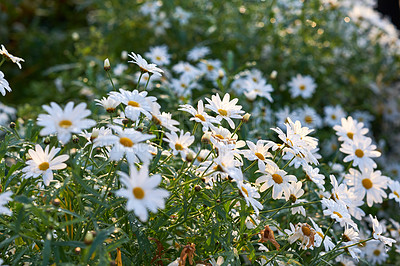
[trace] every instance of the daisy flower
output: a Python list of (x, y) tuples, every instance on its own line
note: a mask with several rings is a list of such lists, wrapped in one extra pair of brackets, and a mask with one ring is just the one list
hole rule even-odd
[(95, 146), (102, 146), (111, 145), (113, 146), (110, 152), (110, 160), (114, 161), (118, 161), (125, 155), (126, 158), (129, 164), (139, 163), (139, 160), (145, 163), (148, 163), (152, 157), (150, 145), (144, 142), (153, 138), (154, 138), (154, 135), (144, 134), (132, 128), (122, 128), (118, 126), (109, 126), (117, 135), (106, 135), (96, 138), (94, 142)]
[(397, 242), (393, 239), (386, 237), (382, 236), (382, 234), (384, 231), (384, 225), (381, 225), (377, 219), (375, 216), (375, 218), (370, 214), (369, 216), (373, 225), (373, 235), (374, 239), (379, 240), (386, 245), (392, 246), (392, 243), (396, 243)]
[(12, 211), (4, 205), (8, 204), (8, 202), (12, 200), (11, 197), (11, 195), (14, 193), (10, 190), (6, 192), (0, 194), (0, 214), (8, 215), (10, 216), (12, 215)]
[[(346, 245), (357, 243), (360, 241), (359, 233), (351, 227), (347, 226), (345, 226), (345, 230), (342, 236), (342, 241), (346, 243)], [(351, 242), (349, 243), (346, 242)]]
[(380, 171), (375, 171), (370, 167), (366, 167), (364, 168), (360, 168), (361, 172), (353, 168), (349, 169), (349, 174), (346, 174), (345, 177), (349, 186), (354, 186), (354, 193), (358, 195), (362, 200), (366, 194), (366, 197), (368, 206), (371, 207), (375, 203), (382, 203), (384, 198), (388, 197), (384, 189), (386, 189), (388, 184), (388, 177), (382, 175)]
[(318, 187), (319, 188), (324, 191), (325, 189), (324, 185), (325, 183), (324, 178), (325, 180), (325, 176), (319, 173), (319, 168), (313, 168), (312, 166), (308, 165), (303, 165), (303, 169), (305, 172), (308, 179), (315, 183)]
[(332, 250), (335, 246), (335, 245), (332, 241), (331, 237), (330, 237), (327, 235), (326, 235), (324, 240), (324, 233), (321, 228), (317, 225), (311, 217), (309, 217), (313, 225), (313, 229), (314, 229), (316, 233), (315, 236), (315, 246), (318, 247), (322, 244), (322, 241), (324, 241), (323, 244), (326, 251), (328, 251)]
[(211, 110), (216, 113), (217, 113), (217, 118), (221, 119), (225, 119), (229, 124), (232, 129), (236, 127), (232, 119), (233, 118), (238, 119), (242, 119), (242, 115), (239, 115), (245, 112), (241, 110), (242, 106), (236, 104), (239, 100), (236, 98), (230, 101), (230, 96), (227, 92), (223, 97), (222, 102), (220, 96), (217, 94), (212, 96), (211, 99), (207, 98), (205, 99), (207, 100), (209, 104), (206, 104), (205, 107)]
[(250, 148), (247, 150), (242, 150), (241, 152), (245, 158), (251, 161), (257, 160), (259, 169), (263, 167), (263, 164), (268, 161), (267, 160), (268, 157), (272, 158), (273, 157), (269, 150), (274, 144), (270, 142), (263, 140), (258, 140), (256, 144), (250, 141), (246, 141), (247, 145)]
[(138, 90), (130, 91), (125, 90), (120, 88), (119, 92), (110, 92), (110, 98), (118, 102), (120, 102), (127, 106), (125, 108), (125, 113), (126, 117), (134, 121), (139, 119), (140, 114), (143, 114), (150, 119), (152, 116), (150, 112), (152, 111), (152, 103), (157, 101), (157, 98), (152, 96), (147, 96), (148, 92), (146, 91), (139, 92)]
[(177, 135), (176, 132), (166, 133), (165, 134), (167, 138), (164, 138), (165, 142), (169, 142), (169, 145), (172, 150), (174, 155), (180, 154), (182, 158), (186, 158), (186, 154), (188, 153), (188, 147), (194, 142), (195, 138), (196, 137), (192, 136), (189, 132), (184, 133), (182, 129), (180, 132), (180, 136)]
[(164, 71), (162, 69), (158, 68), (156, 64), (150, 64), (140, 55), (133, 52), (130, 52), (132, 53), (127, 55), (134, 60), (130, 61), (127, 62), (129, 63), (133, 63), (138, 65), (143, 73), (149, 73), (154, 74), (158, 76), (161, 76)]
[[(302, 182), (300, 181), (296, 182), (293, 182), (291, 186), (289, 186), (289, 199), (292, 203), (294, 206), (294, 204), (298, 204), (302, 202), (306, 202), (306, 200), (301, 200), (297, 199), (304, 195), (304, 190), (300, 187), (302, 187)], [(299, 206), (297, 207), (293, 207), (291, 210), (292, 214), (300, 213), (301, 214), (304, 216), (306, 216), (306, 212), (303, 206)]]
[(0, 92), (4, 97), (6, 93), (6, 91), (11, 92), (11, 89), (8, 82), (4, 77), (4, 75), (2, 71), (0, 71)]
[(5, 45), (1, 45), (0, 55), (10, 60), (14, 63), (17, 64), (20, 69), (21, 69), (21, 66), (20, 62), (24, 62), (24, 59), (14, 56), (9, 53), (4, 46)]
[(179, 6), (175, 8), (175, 11), (173, 15), (179, 22), (180, 24), (185, 25), (187, 24), (189, 19), (192, 15), (193, 14), (187, 11), (186, 11)]
[(263, 209), (263, 205), (258, 201), (256, 199), (260, 198), (260, 194), (258, 193), (256, 188), (251, 186), (249, 183), (239, 182), (238, 181), (237, 185), (247, 204), (247, 206), (252, 206), (254, 210), (256, 215), (259, 215), (259, 210), (261, 210)]
[(169, 65), (170, 63), (170, 59), (171, 55), (168, 54), (168, 47), (165, 45), (161, 45), (163, 46), (159, 46), (151, 47), (149, 52), (144, 53), (145, 57), (146, 57), (156, 64), (161, 66), (164, 65)]
[(183, 74), (178, 78), (180, 79), (171, 79), (170, 84), (172, 90), (179, 96), (187, 97), (187, 96), (191, 95), (191, 93), (193, 89), (198, 87), (200, 85), (194, 81), (194, 77), (190, 75)]
[(364, 253), (365, 255), (366, 260), (373, 265), (380, 265), (384, 263), (388, 258), (389, 256), (386, 251), (385, 249), (385, 245), (379, 242), (379, 241), (373, 240), (375, 241), (368, 241), (366, 244)]
[(302, 241), (297, 244), (301, 245), (301, 248), (304, 249), (310, 248), (311, 250), (315, 246), (315, 242), (314, 241), (316, 232), (311, 226), (306, 223), (299, 223), (294, 226), (291, 222), (290, 225), (290, 230), (285, 228), (284, 232), (289, 235), (288, 240), (290, 244), (292, 244), (297, 241)]
[(395, 199), (396, 202), (400, 203), (400, 183), (397, 181), (393, 181), (389, 183), (389, 187), (391, 191), (391, 193), (389, 195), (389, 199)]
[(175, 73), (180, 74), (184, 74), (190, 76), (193, 80), (201, 75), (201, 71), (196, 67), (187, 62), (184, 62), (180, 61), (180, 62), (173, 66), (172, 69)]
[(347, 115), (346, 114), (343, 109), (340, 105), (335, 105), (337, 106), (325, 106), (324, 108), (324, 112), (325, 116), (324, 121), (328, 126), (332, 127), (336, 125), (340, 124), (341, 119), (345, 117)]
[(296, 119), (300, 120), (301, 124), (308, 126), (306, 127), (316, 128), (320, 128), (322, 125), (322, 119), (314, 109), (308, 106), (304, 106), (303, 108), (299, 108), (293, 111), (296, 115)]
[(76, 133), (77, 134), (81, 133), (83, 129), (87, 129), (93, 127), (96, 123), (94, 120), (85, 118), (90, 115), (91, 111), (86, 109), (86, 103), (81, 103), (74, 107), (74, 103), (72, 102), (67, 103), (64, 110), (57, 104), (51, 101), (50, 106), (44, 105), (42, 106), (48, 114), (39, 114), (37, 121), (37, 125), (45, 127), (40, 131), (40, 136), (45, 136), (53, 133), (57, 133), (58, 139), (64, 144), (70, 140), (72, 133)]
[(197, 106), (197, 110), (192, 106), (188, 104), (182, 105), (180, 105), (181, 108), (177, 109), (183, 111), (190, 113), (193, 117), (189, 119), (191, 120), (201, 124), (204, 127), (202, 128), (203, 132), (207, 131), (210, 128), (215, 126), (212, 124), (219, 124), (220, 122), (219, 120), (209, 115), (204, 111), (204, 107), (202, 99), (201, 101), (200, 99)]
[(370, 143), (372, 142), (371, 138), (365, 137), (354, 137), (352, 142), (346, 142), (342, 143), (340, 151), (345, 154), (349, 154), (342, 161), (347, 162), (353, 161), (353, 166), (359, 166), (360, 169), (371, 167), (376, 168), (377, 166), (375, 162), (370, 157), (378, 157), (382, 154), (378, 151), (376, 151), (377, 146)]
[(260, 191), (262, 192), (272, 186), (272, 199), (281, 199), (282, 196), (283, 191), (287, 201), (290, 195), (290, 186), (291, 186), (289, 182), (297, 182), (297, 178), (293, 175), (287, 175), (286, 171), (280, 169), (275, 163), (271, 161), (266, 164), (263, 164), (261, 168), (256, 172), (260, 172), (264, 174), (257, 179), (255, 184), (262, 184)]
[(363, 136), (369, 132), (368, 128), (364, 128), (364, 124), (360, 123), (355, 120), (350, 116), (346, 119), (347, 118), (341, 118), (341, 125), (336, 125), (332, 128), (336, 131), (336, 135), (338, 135), (340, 141), (349, 142), (353, 141), (353, 136), (359, 137)]
[(311, 98), (316, 88), (316, 85), (314, 79), (310, 76), (308, 75), (303, 77), (302, 75), (298, 74), (297, 76), (292, 78), (290, 82), (288, 84), (290, 93), (291, 93), (292, 98), (294, 98), (298, 96), (300, 96), (305, 99), (310, 98)]
[(91, 133), (85, 130), (80, 134), (80, 135), (86, 138), (88, 142), (86, 143), (84, 147), (88, 146), (89, 144), (93, 144), (93, 148), (97, 146), (98, 146), (99, 143), (94, 141), (99, 137), (104, 137), (102, 136), (112, 135), (112, 133), (111, 129), (103, 127), (99, 128), (93, 128)]
[(110, 96), (107, 98), (103, 97), (101, 100), (95, 99), (96, 105), (102, 106), (108, 113), (114, 113), (117, 107), (120, 103), (120, 102), (114, 99)]
[(180, 130), (176, 126), (180, 124), (179, 122), (173, 119), (172, 120), (172, 115), (171, 113), (161, 112), (163, 113), (158, 112), (154, 112), (154, 110), (153, 109), (152, 115), (152, 119), (155, 124), (160, 125), (165, 128), (171, 131), (172, 132), (174, 132)]
[(325, 216), (329, 216), (333, 219), (340, 223), (340, 224), (343, 228), (345, 225), (349, 225), (355, 228), (356, 229), (358, 229), (356, 224), (352, 220), (350, 215), (347, 209), (347, 206), (341, 201), (337, 202), (333, 200), (329, 199), (322, 199), (321, 204), (326, 208), (323, 212)]
[(253, 79), (247, 79), (244, 81), (246, 90), (244, 93), (247, 99), (251, 101), (255, 100), (257, 96), (259, 96), (267, 99), (268, 101), (273, 102), (273, 100), (271, 96), (271, 92), (273, 91), (273, 87), (269, 84), (267, 84), (265, 79), (262, 79), (258, 81), (254, 81)]
[(148, 220), (148, 211), (156, 213), (158, 208), (165, 209), (165, 200), (169, 195), (168, 190), (157, 188), (162, 180), (161, 175), (157, 174), (150, 177), (148, 171), (148, 165), (144, 164), (138, 172), (135, 166), (130, 166), (130, 171), (129, 175), (123, 172), (119, 171), (120, 179), (126, 188), (122, 188), (116, 191), (116, 195), (127, 198), (127, 202), (126, 209), (129, 211), (134, 211), (135, 215), (144, 223)]
[(202, 59), (211, 52), (209, 48), (205, 46), (200, 46), (202, 47), (195, 47), (191, 50), (189, 51), (187, 56), (188, 60), (194, 61), (198, 61), (198, 60)]
[(35, 150), (31, 149), (28, 152), (32, 159), (27, 161), (27, 166), (22, 169), (23, 174), (23, 178), (27, 178), (31, 177), (35, 178), (42, 175), (43, 179), (43, 182), (47, 187), (53, 179), (53, 171), (65, 169), (67, 166), (64, 162), (69, 159), (69, 155), (62, 155), (55, 157), (55, 155), (62, 149), (58, 148), (52, 147), (49, 152), (49, 146), (46, 146), (45, 150), (38, 144), (35, 145)]

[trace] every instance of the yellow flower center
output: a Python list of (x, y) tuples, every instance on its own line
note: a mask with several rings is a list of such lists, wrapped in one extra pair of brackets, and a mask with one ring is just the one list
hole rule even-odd
[(159, 60), (157, 61), (161, 60), (161, 57), (160, 56), (156, 56), (156, 60)]
[(273, 179), (275, 183), (280, 184), (284, 181), (283, 180), (282, 177), (278, 174), (273, 174), (272, 176), (272, 180)]
[(336, 115), (334, 114), (332, 114), (331, 117), (334, 121), (336, 119)]
[(303, 91), (306, 89), (306, 86), (304, 85), (300, 85), (299, 88), (302, 92)]
[(303, 225), (302, 228), (301, 228), (304, 235), (309, 236), (311, 235), (311, 231), (309, 227), (305, 225)]
[(313, 118), (311, 116), (307, 115), (306, 117), (305, 115), (305, 121), (308, 125), (309, 124), (313, 122)]
[(397, 196), (399, 199), (400, 197), (400, 196), (397, 191), (394, 191), (393, 194)]
[(364, 156), (364, 152), (360, 149), (356, 149), (355, 151), (355, 155), (360, 158), (362, 158)]
[(337, 150), (338, 147), (337, 144), (333, 143), (331, 145), (332, 150)]
[(120, 137), (120, 144), (121, 144), (126, 147), (132, 147), (133, 145), (133, 144), (132, 140), (126, 137), (122, 137), (121, 139)]
[(354, 134), (352, 132), (348, 132), (347, 135), (349, 139), (353, 139)]
[(182, 145), (180, 143), (176, 143), (175, 145), (175, 149), (178, 150), (183, 150), (184, 149)]
[(257, 153), (254, 154), (261, 160), (265, 160), (265, 156), (264, 158), (263, 154), (257, 152)]
[(248, 198), (248, 195), (249, 197), (248, 192), (246, 188), (242, 186), (243, 187), (241, 187), (243, 192), (245, 193)]
[(129, 100), (128, 105), (135, 107), (140, 107), (140, 104), (138, 102), (134, 101), (130, 101)]
[(207, 65), (208, 72), (209, 71), (211, 71), (215, 68), (211, 65)]
[(218, 134), (217, 134), (214, 136), (222, 140), (225, 138), (221, 135), (219, 134)]
[(185, 83), (181, 83), (180, 86), (183, 88), (187, 88), (187, 85)]
[(218, 113), (223, 116), (226, 116), (228, 113), (226, 110), (222, 109), (218, 109)]
[(369, 178), (366, 178), (362, 180), (362, 185), (367, 189), (369, 189), (373, 187), (373, 183), (372, 182)]
[(199, 114), (196, 114), (195, 117), (200, 119), (201, 121), (205, 122), (206, 120), (203, 115)]
[(381, 252), (381, 251), (377, 249), (373, 251), (373, 253), (375, 256), (379, 256)]
[(333, 214), (336, 214), (339, 218), (343, 218), (343, 216), (338, 212), (334, 211)]
[(59, 122), (59, 126), (63, 128), (69, 128), (72, 124), (73, 123), (69, 120), (63, 120)]
[(143, 199), (145, 195), (145, 193), (143, 189), (139, 187), (134, 187), (132, 191), (134, 196), (135, 196), (135, 198), (139, 199)]
[(44, 171), (48, 169), (49, 167), (49, 163), (48, 162), (44, 162), (42, 163), (37, 167), (42, 171)]

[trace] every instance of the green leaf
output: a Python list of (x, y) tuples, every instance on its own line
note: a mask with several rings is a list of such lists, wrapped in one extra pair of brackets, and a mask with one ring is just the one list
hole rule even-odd
[(93, 253), (94, 253), (99, 246), (100, 245), (104, 242), (111, 233), (115, 230), (114, 227), (110, 227), (109, 229), (103, 230), (99, 232), (98, 233), (92, 244), (91, 244), (89, 252), (86, 255), (85, 261), (88, 262)]

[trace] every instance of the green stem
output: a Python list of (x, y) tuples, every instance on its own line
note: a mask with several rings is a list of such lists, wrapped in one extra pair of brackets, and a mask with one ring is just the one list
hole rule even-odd
[(6, 59), (5, 58), (4, 56), (0, 63), (0, 66), (4, 63)]
[(146, 90), (152, 75), (153, 74), (148, 73), (149, 75), (149, 77), (146, 83), (144, 90)]
[(239, 124), (235, 129), (233, 133), (232, 132), (231, 137), (232, 139), (235, 134), (240, 128), (243, 123), (243, 120), (241, 120)]
[(197, 127), (198, 127), (198, 123), (196, 122), (193, 129), (192, 134), (194, 137)]
[(272, 219), (273, 216), (277, 214), (280, 210), (284, 209), (284, 207), (291, 201), (287, 201), (284, 205), (276, 210), (269, 218), (270, 219)]
[(294, 156), (290, 159), (291, 160), (287, 162), (282, 169), (282, 170), (286, 168), (295, 158), (295, 156)]
[(288, 206), (283, 206), (279, 208), (269, 210), (265, 210), (259, 212), (261, 213), (266, 213), (278, 211), (284, 209), (286, 209), (296, 207), (308, 205), (316, 203), (318, 203), (321, 201), (312, 201), (314, 202), (301, 203)]
[(144, 72), (142, 70), (139, 77), (139, 78), (137, 82), (136, 90), (138, 90), (140, 82), (141, 79)]
[(245, 172), (257, 163), (258, 160), (256, 160), (252, 162), (243, 172), (244, 173)]
[(117, 91), (117, 90), (112, 80), (112, 78), (109, 72), (111, 71), (106, 71), (107, 74), (110, 81), (112, 85), (114, 90)]

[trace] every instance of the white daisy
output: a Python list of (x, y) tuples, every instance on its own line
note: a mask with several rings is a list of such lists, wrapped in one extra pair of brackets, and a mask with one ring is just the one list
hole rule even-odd
[[(12, 200), (11, 197), (11, 195), (14, 193), (10, 190), (0, 194), (0, 214), (8, 215), (10, 216), (12, 215), (12, 211), (4, 205), (8, 204), (8, 202)], [(1, 266), (1, 262), (0, 264)]]
[(389, 195), (389, 199), (393, 199), (400, 204), (400, 182), (396, 181), (393, 181), (389, 183), (389, 187), (391, 191), (391, 193)]
[(78, 134), (82, 132), (82, 129), (87, 129), (93, 127), (96, 123), (94, 120), (85, 118), (90, 115), (91, 111), (86, 109), (86, 103), (81, 103), (74, 107), (74, 103), (72, 102), (67, 103), (64, 110), (57, 104), (51, 101), (50, 106), (44, 105), (42, 106), (48, 114), (40, 114), (37, 120), (37, 124), (44, 127), (40, 132), (40, 136), (45, 136), (53, 133), (57, 133), (58, 139), (64, 144), (70, 140), (72, 133)]
[(211, 52), (209, 48), (205, 46), (200, 46), (202, 47), (195, 47), (191, 50), (189, 51), (187, 56), (188, 60), (194, 61), (198, 61), (198, 60), (202, 59)]
[(200, 99), (197, 106), (197, 110), (192, 106), (188, 104), (182, 105), (180, 105), (181, 108), (177, 109), (183, 111), (190, 113), (193, 117), (189, 119), (198, 123), (202, 124), (203, 128), (202, 127), (203, 132), (207, 131), (209, 128), (215, 126), (212, 124), (220, 124), (219, 120), (209, 115), (204, 111), (204, 107), (202, 99), (201, 101)]
[[(292, 203), (292, 205), (298, 204), (302, 202), (306, 202), (306, 200), (299, 199), (300, 197), (304, 195), (304, 190), (300, 187), (302, 187), (302, 182), (300, 181), (296, 182), (292, 182), (291, 186), (289, 186), (289, 199)], [(293, 207), (291, 210), (292, 214), (300, 213), (301, 215), (306, 216), (306, 212), (304, 207), (303, 206), (299, 206), (297, 207)]]
[(254, 210), (256, 215), (259, 215), (259, 210), (261, 210), (263, 209), (263, 205), (258, 201), (256, 199), (260, 198), (260, 194), (258, 193), (256, 188), (251, 186), (249, 183), (245, 183), (241, 181), (242, 182), (238, 182), (237, 185), (247, 204), (247, 206), (252, 206)]
[(341, 125), (336, 125), (332, 128), (336, 131), (336, 135), (338, 135), (340, 141), (350, 142), (352, 141), (354, 136), (360, 137), (363, 136), (368, 133), (369, 130), (366, 128), (364, 128), (364, 124), (360, 123), (355, 120), (350, 116), (346, 119), (347, 118), (342, 118), (341, 121)]
[(303, 169), (305, 172), (308, 179), (309, 179), (317, 185), (318, 187), (319, 188), (324, 191), (325, 189), (324, 185), (325, 183), (324, 178), (325, 180), (325, 176), (319, 173), (319, 168), (313, 168), (312, 166), (308, 165), (303, 165)]
[(238, 101), (237, 97), (236, 99), (230, 100), (230, 96), (227, 92), (223, 97), (222, 102), (220, 97), (218, 94), (214, 95), (212, 95), (211, 100), (208, 98), (206, 98), (209, 104), (206, 104), (205, 107), (211, 110), (217, 114), (217, 118), (221, 119), (225, 119), (229, 124), (232, 129), (236, 127), (232, 119), (233, 118), (238, 119), (242, 119), (242, 115), (239, 115), (245, 112), (241, 110), (242, 106), (236, 104)]
[(335, 245), (332, 241), (331, 237), (330, 237), (327, 235), (325, 235), (325, 240), (324, 237), (324, 233), (321, 228), (317, 225), (311, 217), (309, 217), (313, 225), (313, 229), (314, 229), (316, 233), (315, 238), (315, 246), (318, 247), (322, 244), (322, 240), (324, 241), (323, 244), (326, 251), (328, 251), (332, 250), (335, 246)]
[(352, 220), (350, 215), (345, 204), (341, 201), (336, 202), (336, 201), (329, 199), (322, 199), (321, 204), (326, 208), (323, 212), (325, 216), (329, 216), (333, 219), (340, 223), (340, 224), (343, 228), (345, 225), (349, 225), (353, 227), (358, 230), (357, 225)]
[(170, 59), (171, 55), (169, 54), (168, 53), (168, 48), (166, 45), (163, 45), (159, 46), (151, 47), (149, 52), (144, 53), (145, 57), (146, 57), (156, 64), (161, 66), (170, 64)]
[(164, 71), (162, 69), (158, 68), (156, 64), (148, 64), (147, 62), (141, 55), (130, 52), (132, 53), (127, 55), (133, 59), (132, 61), (128, 61), (128, 63), (133, 63), (138, 65), (143, 73), (144, 73), (148, 72), (156, 75), (161, 76)]
[(11, 89), (8, 82), (4, 77), (4, 75), (2, 71), (0, 71), (0, 92), (4, 97), (6, 93), (6, 91), (11, 92)]
[(303, 248), (301, 249), (309, 249), (307, 248), (313, 249), (315, 245), (314, 240), (316, 232), (315, 231), (311, 226), (306, 223), (299, 223), (294, 226), (291, 222), (290, 225), (290, 230), (285, 228), (284, 232), (289, 235), (288, 240), (290, 244), (292, 244), (297, 241), (302, 241), (297, 243)]
[(195, 138), (188, 132), (184, 133), (182, 129), (180, 132), (180, 136), (179, 136), (174, 132), (169, 133), (165, 133), (165, 134), (167, 138), (164, 138), (165, 142), (169, 142), (169, 145), (172, 150), (174, 155), (180, 154), (182, 158), (186, 158), (186, 154), (188, 153), (188, 147), (194, 142)]
[(384, 198), (388, 197), (384, 189), (386, 189), (388, 184), (388, 177), (382, 175), (380, 171), (375, 171), (370, 167), (365, 168), (360, 168), (361, 172), (353, 168), (349, 169), (349, 173), (344, 176), (346, 177), (348, 186), (354, 186), (354, 193), (358, 195), (362, 200), (366, 194), (366, 197), (368, 206), (371, 207), (375, 203), (382, 203)]
[(120, 103), (120, 102), (114, 99), (110, 96), (107, 98), (103, 97), (101, 100), (95, 99), (96, 105), (100, 105), (101, 106), (109, 113), (114, 113), (116, 108)]
[(262, 168), (268, 157), (272, 158), (273, 157), (269, 150), (273, 145), (273, 143), (263, 140), (258, 140), (256, 144), (250, 141), (246, 141), (247, 145), (249, 148), (249, 150), (242, 150), (241, 152), (245, 158), (251, 161), (257, 160), (259, 169)]
[(288, 84), (290, 93), (291, 93), (292, 98), (294, 98), (298, 96), (300, 96), (305, 99), (310, 98), (311, 98), (317, 86), (316, 85), (314, 79), (310, 76), (308, 75), (303, 77), (302, 75), (298, 74), (297, 76), (292, 78), (290, 82)]
[(384, 229), (384, 225), (381, 225), (377, 219), (375, 216), (375, 218), (370, 214), (369, 216), (373, 225), (373, 235), (374, 239), (379, 240), (386, 245), (392, 246), (392, 243), (396, 243), (397, 242), (393, 239), (386, 237), (382, 236), (382, 234), (385, 230)]
[(370, 157), (378, 157), (382, 154), (378, 151), (376, 151), (377, 146), (370, 143), (372, 142), (371, 138), (365, 137), (358, 137), (354, 136), (352, 142), (346, 142), (342, 143), (340, 150), (342, 153), (349, 154), (342, 161), (347, 162), (353, 161), (352, 166), (359, 166), (360, 169), (371, 167), (376, 168), (377, 166), (375, 162)]
[(64, 162), (69, 159), (69, 155), (62, 155), (55, 157), (55, 155), (62, 149), (58, 148), (52, 147), (49, 152), (49, 146), (46, 146), (45, 150), (38, 144), (35, 145), (35, 150), (31, 149), (28, 152), (32, 159), (27, 161), (27, 166), (22, 169), (23, 174), (23, 178), (27, 178), (31, 177), (35, 178), (42, 175), (43, 179), (43, 182), (47, 187), (53, 179), (53, 171), (65, 169), (67, 166)]
[(148, 92), (146, 91), (139, 92), (138, 90), (128, 91), (120, 88), (119, 92), (110, 92), (110, 98), (127, 106), (125, 108), (125, 113), (126, 117), (134, 121), (138, 120), (141, 113), (145, 115), (147, 118), (151, 119), (152, 103), (157, 101), (157, 98), (152, 96), (147, 96)]
[(17, 64), (20, 69), (21, 69), (21, 65), (20, 62), (24, 62), (24, 59), (14, 56), (9, 53), (4, 46), (5, 45), (1, 45), (0, 56), (6, 57), (7, 58), (13, 62), (13, 63)]
[(290, 186), (291, 186), (289, 182), (296, 182), (297, 178), (293, 175), (287, 175), (286, 171), (280, 169), (274, 162), (271, 161), (266, 164), (263, 164), (261, 168), (256, 172), (260, 172), (264, 174), (256, 179), (256, 184), (262, 184), (260, 191), (262, 192), (272, 186), (273, 187), (272, 192), (272, 199), (282, 199), (282, 192), (288, 201), (290, 194)]
[(376, 240), (372, 241), (368, 241), (366, 244), (364, 253), (365, 255), (366, 260), (372, 265), (378, 265), (382, 264), (386, 261), (389, 256), (387, 253), (385, 249), (385, 245)]
[(154, 135), (144, 134), (132, 128), (126, 128), (124, 129), (118, 126), (109, 126), (117, 135), (106, 135), (96, 138), (94, 142), (96, 146), (102, 146), (111, 145), (113, 146), (110, 152), (110, 160), (117, 161), (121, 159), (125, 155), (126, 158), (129, 164), (139, 163), (139, 160), (145, 163), (149, 163), (152, 157), (151, 148), (149, 144), (143, 142), (154, 138)]
[(172, 132), (174, 132), (180, 130), (176, 126), (180, 124), (179, 122), (173, 119), (172, 120), (172, 115), (171, 113), (161, 112), (163, 113), (155, 112), (154, 113), (154, 108), (152, 114), (152, 119), (155, 124), (160, 125), (165, 128), (171, 131)]
[(120, 179), (126, 188), (122, 188), (116, 191), (116, 195), (127, 198), (128, 199), (126, 207), (127, 211), (134, 211), (135, 215), (143, 222), (148, 221), (148, 211), (156, 213), (158, 208), (165, 209), (165, 200), (170, 194), (164, 189), (157, 188), (162, 180), (161, 175), (157, 174), (149, 177), (148, 169), (148, 165), (144, 164), (138, 172), (135, 166), (130, 166), (130, 173), (128, 176), (126, 173), (119, 171)]
[(335, 105), (337, 106), (325, 106), (324, 109), (325, 118), (324, 119), (325, 123), (329, 126), (332, 127), (336, 125), (340, 124), (341, 119), (345, 117), (347, 115), (346, 114), (343, 109), (340, 105)]

